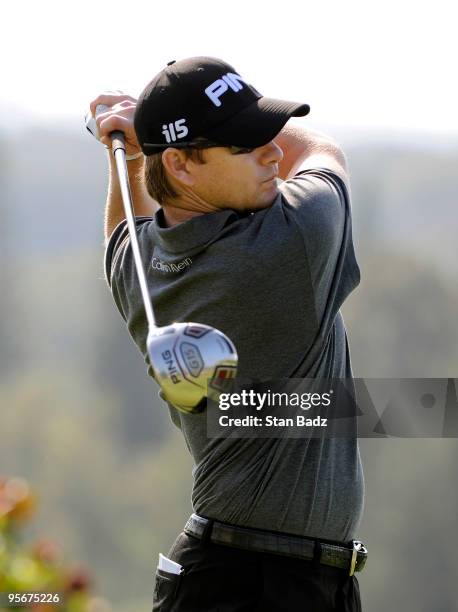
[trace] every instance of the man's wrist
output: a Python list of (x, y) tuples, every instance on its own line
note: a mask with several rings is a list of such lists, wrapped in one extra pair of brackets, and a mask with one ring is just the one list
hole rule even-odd
[(140, 152), (133, 154), (129, 154), (131, 155), (126, 154), (125, 159), (126, 157), (126, 161), (132, 161), (138, 159), (139, 159), (143, 156), (143, 152), (141, 150)]
[[(139, 162), (143, 163), (143, 160), (144, 156), (142, 151), (140, 151), (136, 153), (128, 154), (126, 152), (125, 158), (127, 162)], [(112, 149), (109, 147), (105, 146), (105, 147), (107, 151), (109, 160), (115, 162), (115, 158)]]

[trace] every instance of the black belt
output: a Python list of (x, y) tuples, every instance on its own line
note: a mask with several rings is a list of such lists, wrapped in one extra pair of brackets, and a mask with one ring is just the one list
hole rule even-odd
[(348, 545), (327, 542), (310, 538), (236, 526), (216, 521), (192, 514), (185, 526), (184, 531), (189, 535), (202, 539), (209, 540), (216, 544), (225, 545), (257, 552), (279, 554), (318, 562), (325, 565), (347, 570), (350, 576), (356, 571), (361, 571), (365, 565), (368, 553), (363, 543), (355, 539)]

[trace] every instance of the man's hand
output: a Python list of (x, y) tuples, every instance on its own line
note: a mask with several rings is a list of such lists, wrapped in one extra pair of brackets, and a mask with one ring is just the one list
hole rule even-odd
[[(95, 119), (99, 134), (99, 140), (110, 149), (111, 141), (109, 135), (112, 131), (119, 130), (123, 132), (125, 136), (126, 150), (126, 155), (133, 155), (138, 154), (141, 150), (134, 129), (133, 121), (136, 105), (136, 99), (126, 94), (119, 92), (105, 92), (96, 97), (90, 104), (90, 110), (92, 115)], [(110, 107), (95, 118), (96, 109), (97, 105), (104, 105)]]

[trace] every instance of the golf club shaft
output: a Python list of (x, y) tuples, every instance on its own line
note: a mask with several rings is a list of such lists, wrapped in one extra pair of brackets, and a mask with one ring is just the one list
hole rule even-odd
[(112, 141), (112, 150), (115, 158), (121, 194), (129, 232), (134, 259), (136, 269), (149, 328), (150, 331), (157, 326), (149, 294), (146, 277), (140, 252), (136, 229), (132, 199), (125, 155), (125, 141), (123, 132), (119, 131), (115, 131), (110, 134)]

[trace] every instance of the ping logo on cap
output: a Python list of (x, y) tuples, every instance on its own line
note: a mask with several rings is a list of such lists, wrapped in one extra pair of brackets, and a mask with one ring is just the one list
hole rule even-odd
[(222, 104), (219, 98), (230, 88), (235, 92), (241, 91), (244, 82), (241, 76), (234, 73), (229, 72), (220, 78), (216, 80), (205, 89), (205, 92), (215, 106), (220, 107)]
[(162, 126), (162, 133), (165, 137), (167, 143), (173, 142), (177, 140), (185, 137), (188, 133), (188, 129), (186, 125), (184, 125), (187, 120), (183, 118)]

